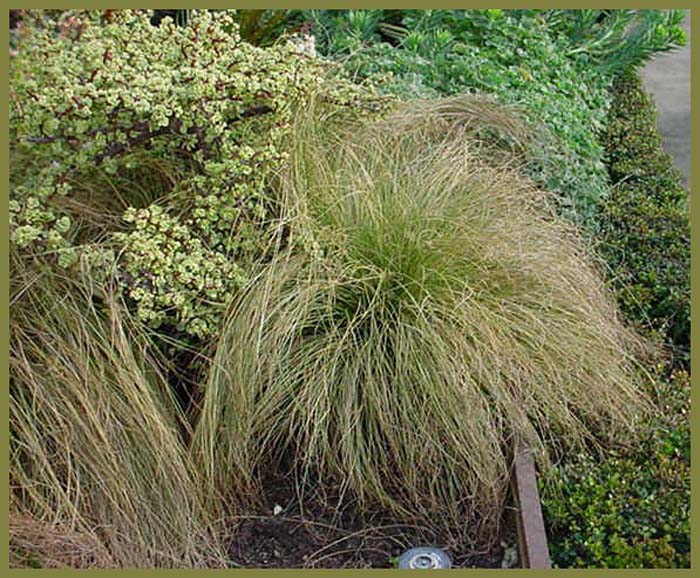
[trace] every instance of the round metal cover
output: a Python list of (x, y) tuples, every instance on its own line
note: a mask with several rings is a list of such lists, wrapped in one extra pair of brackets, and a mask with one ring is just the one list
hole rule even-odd
[(398, 565), (399, 569), (445, 569), (451, 567), (451, 561), (447, 553), (440, 549), (432, 547), (419, 547), (408, 550), (399, 557)]

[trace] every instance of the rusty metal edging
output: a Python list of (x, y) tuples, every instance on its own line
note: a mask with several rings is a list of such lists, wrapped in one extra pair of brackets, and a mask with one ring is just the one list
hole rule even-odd
[(511, 483), (514, 497), (520, 560), (520, 564), (522, 568), (540, 569), (551, 568), (551, 563), (537, 483), (534, 459), (531, 451), (525, 445), (519, 444), (515, 446), (514, 457), (513, 474)]

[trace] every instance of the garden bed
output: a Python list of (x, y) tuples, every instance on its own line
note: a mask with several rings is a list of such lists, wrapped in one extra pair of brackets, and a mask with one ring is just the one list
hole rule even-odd
[(353, 503), (344, 504), (340, 509), (329, 508), (328, 504), (340, 502), (338, 493), (329, 496), (327, 487), (321, 500), (312, 495), (306, 498), (301, 506), (293, 483), (286, 479), (270, 479), (266, 484), (265, 502), (257, 511), (231, 523), (232, 537), (227, 547), (232, 562), (243, 567), (278, 568), (392, 568), (401, 554), (415, 546), (432, 545), (445, 549), (451, 557), (454, 567), (500, 568), (503, 561), (504, 549), (502, 544), (513, 546), (517, 543), (512, 516), (505, 517), (499, 542), (487, 552), (478, 553), (456, 548), (429, 528), (398, 523), (390, 513), (360, 514)]
[[(681, 567), (689, 565), (689, 198), (656, 132), (653, 107), (634, 70), (648, 58), (683, 42), (679, 10), (281, 11), (12, 11), (10, 47), (11, 472), (13, 565), (39, 567), (180, 567), (389, 568), (410, 547), (432, 545), (446, 549), (456, 567), (513, 567), (517, 543), (526, 567), (562, 566)], [(526, 463), (510, 454), (515, 439), (529, 448)]]

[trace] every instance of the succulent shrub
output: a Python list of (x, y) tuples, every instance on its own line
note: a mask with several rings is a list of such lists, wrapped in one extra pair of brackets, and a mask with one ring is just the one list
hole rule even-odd
[(348, 82), (330, 78), (322, 62), (302, 55), (293, 43), (281, 42), (264, 50), (241, 40), (236, 23), (228, 12), (192, 11), (185, 26), (178, 26), (168, 17), (153, 27), (148, 10), (63, 11), (54, 22), (46, 15), (45, 25), (25, 29), (11, 63), (11, 139), (14, 156), (31, 159), (32, 170), (15, 173), (11, 189), (11, 238), (17, 246), (35, 253), (57, 255), (62, 265), (70, 265), (77, 256), (68, 199), (75, 193), (74, 182), (97, 170), (117, 178), (134, 168), (134, 155), (176, 162), (182, 174), (164, 195), (160, 190), (145, 204), (124, 203), (126, 227), (107, 239), (118, 257), (122, 286), (143, 319), (155, 325), (166, 322), (183, 333), (200, 338), (212, 335), (219, 310), (243, 280), (248, 261), (258, 259), (267, 243), (274, 204), (267, 194), (269, 183), (286, 158), (278, 143), (288, 129), (291, 112), (313, 93), (321, 93), (326, 101), (356, 112), (382, 108), (376, 96)]
[[(297, 119), (288, 171), (283, 176), (287, 220), (291, 234), (314, 239), (316, 251), (285, 250), (261, 268), (233, 303), (217, 345), (194, 443), (213, 492), (227, 492), (234, 501), (259, 494), (259, 478), (273, 467), (294, 472), (301, 487), (308, 483), (337, 483), (363, 506), (376, 505), (393, 510), (400, 520), (425, 523), (449, 533), (457, 543), (493, 541), (507, 490), (510, 449), (515, 440), (528, 442), (545, 468), (548, 454), (633, 428), (647, 406), (637, 357), (645, 347), (621, 322), (616, 306), (574, 229), (554, 216), (548, 198), (516, 169), (519, 140), (494, 112), (493, 104), (463, 98), (414, 102), (384, 120), (342, 129), (333, 125), (332, 116), (307, 111)], [(504, 138), (489, 138), (500, 125)]]

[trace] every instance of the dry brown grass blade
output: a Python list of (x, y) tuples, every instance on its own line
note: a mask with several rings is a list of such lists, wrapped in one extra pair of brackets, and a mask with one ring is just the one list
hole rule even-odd
[(117, 566), (102, 542), (92, 533), (76, 531), (66, 527), (41, 521), (28, 515), (11, 511), (9, 523), (10, 549), (10, 567), (19, 568), (39, 567), (44, 568), (112, 568)]

